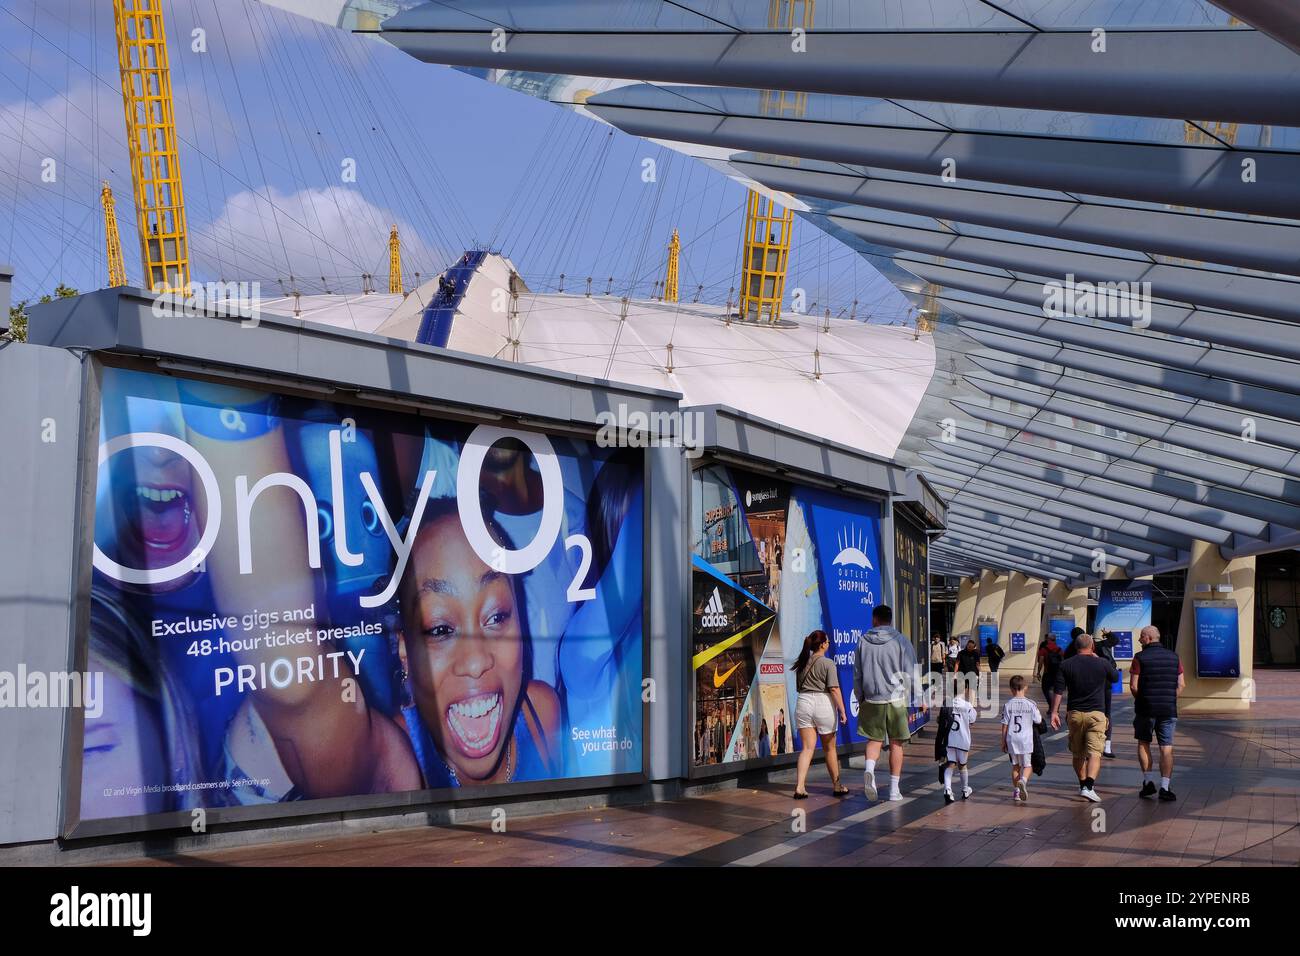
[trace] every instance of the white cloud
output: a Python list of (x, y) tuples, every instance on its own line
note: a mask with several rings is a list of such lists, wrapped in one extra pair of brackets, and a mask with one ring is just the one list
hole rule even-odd
[(196, 276), (261, 281), (295, 275), (304, 290), (319, 290), (322, 275), (331, 289), (360, 290), (362, 272), (373, 274), (381, 288), (388, 273), (388, 242), (390, 225), (397, 224), (402, 238), (405, 270), (443, 268), (444, 256), (431, 248), (408, 221), (368, 201), (357, 190), (343, 187), (307, 188), (288, 194), (277, 189), (240, 192), (230, 197), (219, 215), (212, 222), (200, 225), (191, 222), (191, 251)]

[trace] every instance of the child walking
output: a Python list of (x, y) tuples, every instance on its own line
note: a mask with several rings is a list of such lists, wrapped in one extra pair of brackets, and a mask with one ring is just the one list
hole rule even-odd
[(969, 784), (968, 764), (971, 745), (971, 726), (977, 718), (975, 707), (963, 696), (956, 696), (952, 702), (947, 730), (947, 742), (945, 758), (940, 765), (940, 780), (944, 787), (944, 800), (948, 805), (956, 801), (952, 787), (953, 767), (959, 768), (962, 799), (967, 799), (974, 793)]
[(1027, 681), (1020, 675), (1014, 675), (1009, 683), (1012, 696), (1004, 705), (1001, 721), (1002, 739), (1002, 750), (1009, 755), (1012, 770), (1013, 800), (1019, 804), (1028, 800), (1027, 784), (1030, 776), (1034, 741), (1034, 725), (1042, 723), (1042, 716), (1036, 704), (1025, 696)]

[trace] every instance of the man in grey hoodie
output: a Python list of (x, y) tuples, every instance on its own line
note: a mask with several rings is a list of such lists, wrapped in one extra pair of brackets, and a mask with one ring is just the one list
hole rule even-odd
[(872, 611), (872, 628), (860, 637), (854, 656), (854, 691), (858, 703), (860, 732), (868, 738), (864, 778), (866, 795), (871, 801), (878, 798), (874, 769), (885, 739), (889, 741), (890, 802), (903, 800), (899, 787), (903, 763), (903, 745), (910, 737), (907, 709), (914, 695), (913, 686), (919, 678), (914, 651), (903, 635), (892, 626), (892, 609), (881, 604)]

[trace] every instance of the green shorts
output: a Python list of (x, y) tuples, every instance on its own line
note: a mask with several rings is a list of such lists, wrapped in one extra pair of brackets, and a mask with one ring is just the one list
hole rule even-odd
[(864, 702), (859, 705), (859, 728), (861, 733), (871, 741), (907, 741), (910, 737), (906, 704), (899, 702), (878, 703)]

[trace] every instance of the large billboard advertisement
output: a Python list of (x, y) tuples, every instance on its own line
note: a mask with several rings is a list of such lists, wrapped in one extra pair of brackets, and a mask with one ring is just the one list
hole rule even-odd
[(692, 556), (693, 596), (691, 620), (694, 703), (692, 737), (694, 766), (699, 767), (794, 753), (800, 744), (794, 727), (795, 679), (793, 666), (807, 633), (820, 629), (827, 633), (850, 721), (837, 730), (840, 743), (859, 742), (851, 665), (859, 636), (871, 626), (871, 608), (882, 601), (881, 512), (880, 503), (831, 493), (716, 464), (697, 467), (692, 480)]
[(86, 717), (75, 797), (82, 822), (184, 810), (591, 778), (642, 772), (643, 461), (639, 453), (575, 439), (282, 395), (133, 370), (103, 368), (87, 669), (106, 675), (103, 713)]
[(1198, 678), (1238, 678), (1241, 674), (1239, 629), (1239, 611), (1234, 601), (1201, 600), (1194, 603), (1194, 612), (1196, 668)]
[(1097, 611), (1095, 627), (1099, 631), (1108, 631), (1116, 637), (1119, 643), (1113, 648), (1116, 659), (1127, 660), (1133, 657), (1138, 635), (1143, 628), (1151, 624), (1153, 604), (1151, 580), (1132, 580), (1116, 579), (1102, 582)]

